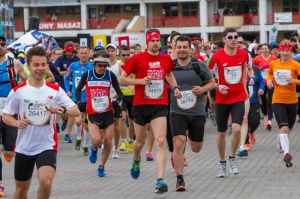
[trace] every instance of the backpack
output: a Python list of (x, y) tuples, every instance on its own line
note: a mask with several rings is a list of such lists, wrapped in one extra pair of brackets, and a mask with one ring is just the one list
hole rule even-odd
[(56, 68), (52, 62), (48, 61), (47, 62), (49, 67), (55, 79), (55, 82), (59, 82), (63, 80), (63, 76), (59, 73), (58, 69)]
[(9, 83), (11, 88), (12, 89), (16, 87), (17, 85), (18, 87), (18, 83), (16, 74), (14, 68), (14, 58), (13, 58), (9, 56), (7, 58), (7, 71), (9, 75), (9, 82), (5, 82), (8, 83)]
[[(201, 65), (199, 64), (199, 60), (193, 57), (191, 57), (190, 61), (192, 64), (193, 69), (192, 67), (192, 69), (188, 68), (175, 68), (174, 71), (187, 70), (194, 70), (196, 74), (200, 77), (203, 82), (204, 83), (199, 86), (203, 86), (205, 85), (205, 81), (204, 76), (201, 70)], [(176, 66), (178, 62), (178, 59), (174, 59), (173, 61), (175, 65)]]

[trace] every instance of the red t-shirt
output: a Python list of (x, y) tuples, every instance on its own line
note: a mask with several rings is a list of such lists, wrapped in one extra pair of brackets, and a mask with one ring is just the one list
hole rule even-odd
[(194, 57), (203, 62), (205, 62), (204, 56), (203, 58), (201, 55), (196, 55), (198, 56)]
[(255, 59), (257, 65), (260, 69), (261, 70), (264, 81), (266, 84), (267, 79), (267, 75), (269, 67), (271, 61), (277, 60), (277, 57), (273, 55), (269, 55), (271, 56), (267, 58), (269, 59), (265, 59), (262, 55), (261, 53), (260, 55), (256, 56)]
[(167, 74), (171, 72), (175, 67), (173, 62), (169, 55), (163, 54), (159, 54), (156, 56), (151, 55), (147, 52), (142, 52), (144, 53), (136, 54), (122, 65), (122, 69), (128, 74), (134, 73), (136, 79), (141, 79), (147, 76), (151, 76), (152, 78), (150, 85), (135, 85), (135, 93), (133, 103), (133, 105), (168, 105), (168, 94), (167, 94), (165, 78)]
[(212, 56), (209, 65), (209, 70), (213, 70), (215, 66), (217, 71), (218, 76), (217, 78), (220, 85), (226, 85), (229, 89), (226, 95), (221, 94), (217, 89), (216, 96), (216, 103), (221, 104), (230, 104), (246, 100), (246, 96), (247, 96), (244, 84), (243, 83), (244, 73), (249, 61), (248, 58), (248, 54), (245, 50), (237, 49), (237, 53), (234, 55), (227, 55), (223, 49)]

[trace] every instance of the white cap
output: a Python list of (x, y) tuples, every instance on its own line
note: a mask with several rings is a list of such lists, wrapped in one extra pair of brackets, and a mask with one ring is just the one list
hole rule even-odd
[(94, 63), (97, 62), (109, 63), (109, 59), (107, 58), (94, 58), (93, 62), (94, 60)]
[(112, 48), (117, 49), (117, 46), (115, 44), (111, 43), (109, 44), (104, 48), (106, 49), (110, 47), (114, 47)]
[(12, 58), (15, 58), (14, 54), (11, 52), (7, 53), (6, 52), (6, 57), (8, 57), (8, 56)]

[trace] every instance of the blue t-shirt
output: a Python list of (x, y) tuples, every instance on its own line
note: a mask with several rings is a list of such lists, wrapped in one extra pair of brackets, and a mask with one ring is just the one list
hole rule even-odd
[(9, 81), (10, 80), (7, 67), (7, 60), (2, 64), (0, 66), (0, 97), (7, 97), (11, 89)]
[(73, 63), (77, 61), (79, 61), (79, 59), (77, 55), (73, 55), (75, 56), (71, 59), (68, 58), (64, 55), (61, 56), (56, 59), (54, 64), (55, 66), (56, 67), (60, 69), (60, 71), (66, 71), (69, 66)]

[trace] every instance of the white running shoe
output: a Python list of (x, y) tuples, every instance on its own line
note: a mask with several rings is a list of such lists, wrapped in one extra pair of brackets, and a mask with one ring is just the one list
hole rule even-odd
[(217, 175), (218, 178), (226, 177), (226, 162), (224, 163), (219, 162), (219, 167)]
[(235, 158), (230, 158), (232, 159), (229, 159), (230, 168), (230, 172), (235, 175), (239, 173), (240, 171), (239, 167), (238, 166), (237, 162)]
[(120, 157), (120, 155), (118, 154), (120, 154), (118, 149), (113, 149), (112, 154), (112, 159), (119, 159)]

